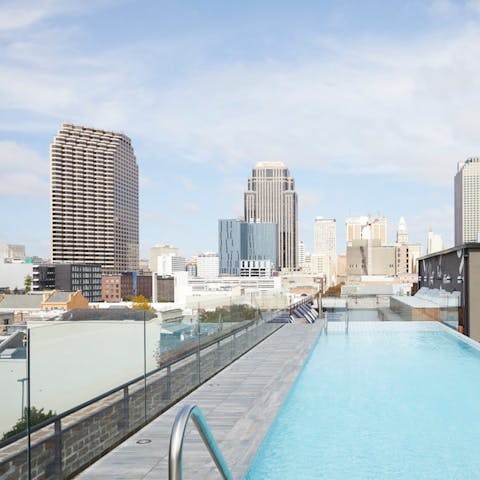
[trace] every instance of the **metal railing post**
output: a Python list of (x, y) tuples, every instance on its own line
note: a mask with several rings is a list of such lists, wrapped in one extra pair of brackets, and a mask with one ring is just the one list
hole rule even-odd
[(167, 376), (166, 395), (166, 399), (170, 399), (171, 397), (171, 367), (169, 364), (167, 367)]
[(62, 478), (62, 436), (61, 423), (61, 419), (56, 419), (54, 424), (55, 440), (55, 453), (54, 466), (55, 472), (58, 478)]
[(197, 381), (200, 385), (201, 378), (201, 374), (200, 355), (200, 351), (201, 350), (197, 349), (196, 354), (196, 369)]
[(129, 425), (129, 390), (128, 385), (124, 387), (123, 392), (123, 417), (124, 429), (128, 431)]
[(169, 455), (169, 480), (182, 480), (182, 458), (184, 437), (187, 425), (191, 417), (202, 439), (217, 467), (224, 480), (233, 480), (233, 478), (227, 464), (199, 407), (189, 404), (185, 404), (177, 415), (173, 424), (170, 438)]
[(32, 462), (31, 455), (32, 457), (31, 446), (31, 364), (30, 347), (31, 335), (30, 328), (27, 328), (26, 337), (26, 352), (27, 374), (28, 381), (27, 382), (27, 410), (26, 414), (27, 428), (27, 472), (28, 480), (32, 480)]

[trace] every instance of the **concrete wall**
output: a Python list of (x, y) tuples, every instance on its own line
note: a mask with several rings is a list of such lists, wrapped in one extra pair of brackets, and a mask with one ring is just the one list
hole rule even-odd
[[(143, 374), (144, 342), (143, 321), (121, 321), (41, 322), (30, 322), (31, 330), (31, 402), (33, 406), (60, 413), (138, 376)], [(1, 388), (0, 433), (9, 429), (19, 418), (21, 411), (21, 399), (22, 389), (18, 379), (26, 377), (25, 360), (0, 360), (0, 382)], [(160, 339), (160, 324), (151, 321), (146, 323), (147, 345), (147, 370), (155, 369)]]
[(33, 277), (33, 265), (24, 263), (0, 263), (0, 288), (9, 288), (12, 290), (16, 288), (20, 289), (24, 288), (25, 281), (25, 277), (29, 275)]
[(470, 251), (468, 261), (468, 293), (467, 291), (468, 299), (468, 304), (469, 336), (476, 341), (480, 341), (480, 251)]
[(371, 275), (376, 275), (395, 276), (396, 272), (396, 246), (376, 246), (371, 248), (372, 257), (371, 261), (372, 271), (368, 273)]

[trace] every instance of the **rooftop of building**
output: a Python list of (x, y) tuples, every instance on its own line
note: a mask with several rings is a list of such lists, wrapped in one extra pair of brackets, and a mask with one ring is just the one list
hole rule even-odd
[(73, 292), (60, 291), (56, 291), (46, 299), (45, 303), (65, 303), (69, 301), (70, 297), (73, 293)]
[(285, 163), (280, 161), (274, 162), (262, 161), (264, 162), (258, 162), (255, 166), (255, 168), (280, 168), (284, 169), (288, 167), (286, 165)]
[(428, 254), (418, 258), (419, 261), (430, 258), (436, 257), (440, 255), (444, 255), (461, 250), (480, 250), (480, 242), (471, 242), (447, 248), (443, 250)]
[(5, 294), (3, 299), (0, 300), (0, 309), (12, 309), (12, 310), (25, 308), (30, 309), (40, 309), (43, 299), (43, 295), (33, 294)]

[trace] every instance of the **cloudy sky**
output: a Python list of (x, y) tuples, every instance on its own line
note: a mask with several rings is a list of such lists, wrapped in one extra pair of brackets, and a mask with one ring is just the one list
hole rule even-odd
[(217, 249), (217, 220), (243, 214), (243, 192), (252, 167), (259, 161), (285, 161), (295, 179), (298, 193), (300, 238), (311, 248), (314, 216), (337, 218), (339, 251), (344, 250), (345, 216), (371, 213), (388, 216), (391, 241), (400, 215), (406, 218), (412, 240), (425, 243), (428, 227), (443, 235), (447, 247), (453, 241), (453, 179), (458, 161), (480, 153), (480, 0), (411, 0), (221, 1), (86, 0), (78, 3), (61, 0), (0, 0), (0, 198), (1, 204), (0, 243), (25, 243), (29, 255), (50, 256), (49, 196), (49, 145), (62, 121), (124, 132), (132, 138), (140, 170), (140, 236), (142, 257), (154, 243), (173, 243), (186, 255)]

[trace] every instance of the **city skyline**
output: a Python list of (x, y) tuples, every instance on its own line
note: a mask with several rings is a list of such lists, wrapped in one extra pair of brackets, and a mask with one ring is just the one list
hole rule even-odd
[[(408, 221), (411, 240), (426, 245), (429, 225), (445, 239), (445, 247), (453, 245), (453, 177), (457, 162), (478, 154), (479, 127), (473, 115), (480, 96), (475, 83), (480, 34), (479, 2), (371, 2), (363, 7), (352, 2), (299, 3), (296, 7), (271, 3), (198, 7), (193, 3), (180, 6), (145, 3), (144, 8), (125, 0), (120, 7), (107, 0), (96, 5), (64, 5), (63, 1), (5, 2), (0, 6), (0, 65), (3, 75), (0, 84), (0, 173), (2, 202), (11, 207), (5, 212), (0, 242), (26, 245), (28, 255), (49, 256), (48, 144), (63, 121), (126, 133), (135, 146), (140, 172), (140, 223), (141, 257), (147, 257), (148, 247), (157, 243), (175, 243), (186, 255), (216, 249), (216, 219), (242, 215), (243, 184), (246, 173), (259, 161), (285, 161), (295, 178), (299, 201), (299, 238), (312, 251), (311, 220), (319, 215), (338, 219), (338, 237), (344, 238), (343, 217), (376, 213), (391, 219), (388, 240), (394, 240), (394, 223), (403, 215)], [(199, 235), (184, 235), (193, 228)]]

